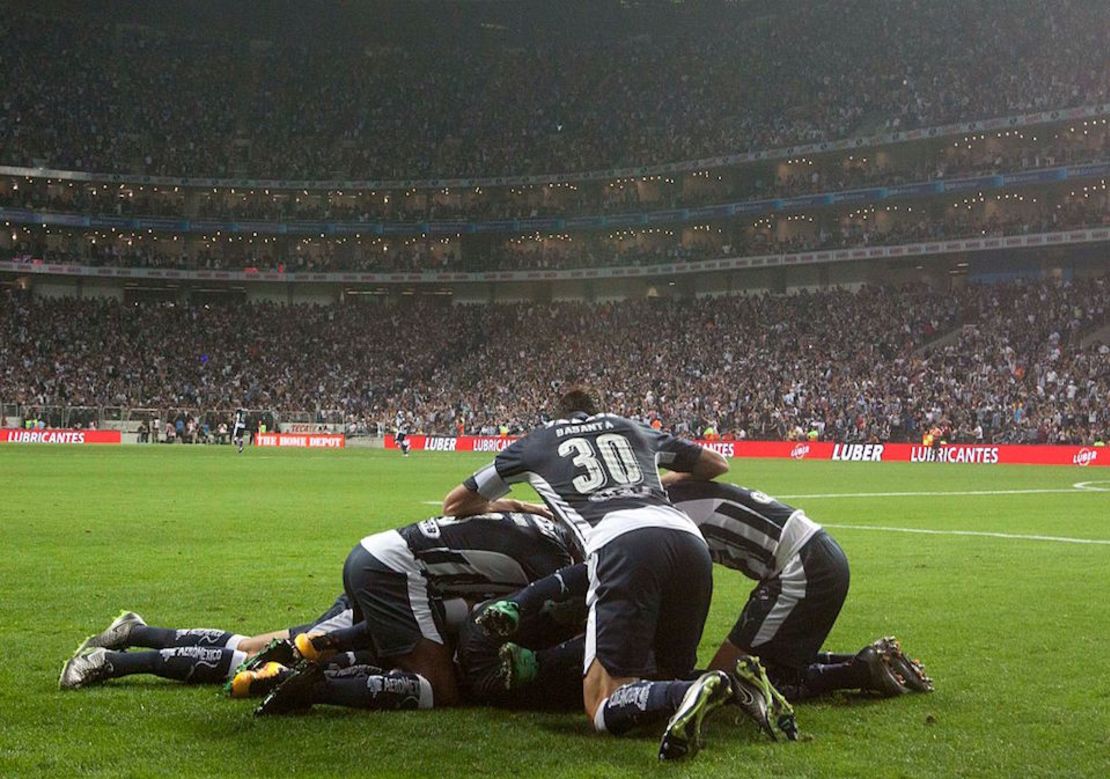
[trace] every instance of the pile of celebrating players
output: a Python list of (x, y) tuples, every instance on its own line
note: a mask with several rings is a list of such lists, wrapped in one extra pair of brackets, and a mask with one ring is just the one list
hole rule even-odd
[[(249, 638), (224, 630), (155, 628), (133, 612), (124, 612), (102, 632), (88, 638), (63, 668), (59, 687), (73, 690), (140, 672), (193, 683), (224, 683), (230, 697), (261, 697), (256, 716), (278, 716), (326, 705), (375, 710), (423, 709), (463, 705), (583, 709), (596, 731), (618, 736), (647, 728), (663, 729), (657, 756), (665, 761), (689, 758), (703, 745), (702, 724), (717, 710), (732, 708), (772, 739), (797, 740), (800, 733), (793, 704), (842, 690), (889, 697), (933, 690), (932, 681), (892, 636), (879, 639), (857, 651), (841, 654), (823, 648), (848, 593), (849, 563), (836, 541), (802, 511), (754, 490), (726, 482), (728, 462), (714, 451), (604, 410), (591, 390), (577, 385), (559, 394), (551, 421), (515, 442), (445, 496), (443, 515), (367, 536), (353, 547), (342, 570), (342, 593), (330, 609), (310, 623)], [(697, 652), (712, 599), (714, 562), (757, 582), (733, 627), (705, 668), (697, 668)], [(534, 504), (507, 497), (515, 484), (530, 484), (544, 503)]]

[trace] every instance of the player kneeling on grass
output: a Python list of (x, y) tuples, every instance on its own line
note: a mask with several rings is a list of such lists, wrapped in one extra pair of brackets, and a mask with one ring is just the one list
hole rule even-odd
[[(466, 601), (506, 595), (581, 558), (569, 533), (545, 517), (523, 513), (494, 513), (460, 519), (445, 516), (365, 537), (350, 553), (343, 569), (344, 588), (353, 605), (355, 625), (346, 630), (298, 635), (293, 643), (303, 663), (264, 700), (255, 713), (261, 716), (282, 714), (324, 704), (373, 709), (426, 708), (459, 704), (458, 684), (447, 637), (448, 622), (466, 619)], [(382, 665), (396, 669), (388, 673), (367, 669), (329, 676), (322, 666), (336, 652), (368, 647)], [(515, 501), (503, 501), (498, 507), (544, 509)]]
[[(464, 692), (469, 702), (508, 708), (543, 709), (569, 709), (583, 706), (581, 687), (577, 684), (585, 653), (585, 593), (588, 587), (586, 565), (574, 565), (537, 582), (505, 600), (480, 604), (459, 633), (456, 657)], [(778, 731), (792, 741), (798, 737), (792, 707), (770, 682), (757, 658), (743, 655), (728, 673), (731, 702), (774, 740)], [(690, 672), (690, 682), (716, 673), (710, 668)], [(634, 704), (646, 712), (646, 698)], [(511, 636), (511, 643), (495, 631)]]
[[(181, 629), (150, 626), (136, 613), (129, 611), (122, 613), (102, 632), (87, 638), (64, 665), (59, 681), (60, 689), (76, 689), (116, 678), (138, 674), (148, 674), (193, 684), (222, 683), (233, 677), (245, 663), (275, 640), (288, 639), (309, 631), (327, 631), (349, 627), (352, 623), (352, 610), (345, 595), (341, 595), (329, 609), (311, 623), (249, 637), (218, 629), (197, 628)], [(238, 688), (228, 687), (234, 698), (255, 694), (274, 684), (286, 669), (275, 663), (264, 672), (260, 669), (240, 680)], [(358, 662), (360, 658), (345, 656), (337, 660), (348, 665)], [(129, 652), (133, 647), (152, 651)]]
[[(728, 638), (722, 643), (709, 667), (726, 670), (750, 655), (757, 655), (766, 667), (769, 680), (792, 700), (803, 700), (841, 689), (857, 689), (889, 696), (932, 690), (932, 683), (921, 664), (907, 657), (895, 638), (882, 638), (854, 654), (837, 654), (820, 651), (840, 611), (848, 591), (849, 571), (845, 556), (831, 536), (799, 510), (772, 499), (762, 493), (734, 485), (690, 481), (673, 485), (668, 491), (674, 503), (694, 520), (708, 544), (713, 561), (759, 581)], [(539, 614), (567, 601), (583, 602), (588, 588), (585, 566), (574, 566), (535, 583), (510, 598), (489, 605), (475, 621), (496, 639), (514, 639), (500, 648), (500, 679), (510, 690), (540, 679), (549, 686), (548, 674), (564, 674), (564, 683), (569, 683), (561, 656), (566, 647), (537, 646), (527, 629), (518, 632)], [(475, 640), (473, 654), (481, 658), (490, 648)], [(773, 736), (766, 716), (757, 718)]]
[[(575, 386), (558, 398), (553, 421), (509, 445), (492, 462), (449, 493), (444, 501), (444, 513), (459, 516), (482, 513), (516, 483), (530, 482), (560, 521), (578, 535), (588, 555), (588, 616), (584, 646), (582, 690), (583, 708), (597, 731), (618, 735), (666, 721), (659, 749), (660, 760), (692, 756), (701, 746), (701, 724), (708, 715), (741, 695), (740, 664), (730, 672), (710, 671), (690, 681), (712, 591), (712, 564), (706, 544), (694, 524), (671, 504), (663, 487), (682, 479), (709, 480), (729, 470), (721, 455), (615, 414), (602, 413), (591, 390)], [(784, 702), (783, 716), (793, 728), (792, 713)], [(672, 472), (660, 479), (659, 465)]]
[(895, 638), (882, 639), (852, 655), (820, 652), (840, 612), (849, 590), (849, 568), (846, 556), (834, 539), (802, 511), (759, 492), (734, 485), (675, 484), (668, 492), (675, 504), (695, 521), (707, 542), (714, 561), (758, 581), (729, 636), (723, 641), (709, 667), (727, 669), (740, 657), (753, 653), (761, 659), (772, 682), (792, 700), (800, 700), (843, 689), (856, 689), (894, 696), (911, 691), (930, 691), (933, 685), (921, 666), (904, 654)]

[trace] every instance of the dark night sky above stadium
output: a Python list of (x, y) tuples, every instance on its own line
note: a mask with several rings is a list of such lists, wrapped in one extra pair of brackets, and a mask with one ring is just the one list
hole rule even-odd
[(130, 2), (104, 0), (17, 0), (9, 5), (49, 15), (74, 15), (115, 23), (135, 23), (158, 27), (242, 34), (245, 39), (356, 40), (371, 43), (397, 43), (427, 37), (462, 38), (475, 37), (509, 43), (563, 36), (593, 36), (624, 37), (673, 29), (675, 25), (709, 25), (725, 7), (731, 15), (746, 13), (756, 14), (769, 5), (780, 6), (789, 0), (715, 0), (682, 3), (671, 0), (416, 0), (213, 0)]

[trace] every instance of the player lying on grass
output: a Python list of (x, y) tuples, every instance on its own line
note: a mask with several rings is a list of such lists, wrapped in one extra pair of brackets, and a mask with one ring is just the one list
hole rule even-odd
[[(63, 689), (72, 689), (129, 675), (148, 674), (191, 683), (222, 683), (235, 674), (235, 670), (273, 640), (295, 638), (310, 631), (321, 634), (343, 631), (360, 657), (331, 657), (329, 665), (359, 664), (367, 660), (365, 650), (375, 643), (374, 636), (367, 636), (364, 624), (351, 631), (354, 622), (351, 602), (344, 593), (326, 613), (310, 624), (249, 637), (217, 629), (175, 629), (149, 626), (134, 612), (125, 612), (104, 631), (85, 640), (63, 668), (58, 685)], [(428, 542), (429, 557), (439, 556), (432, 569), (449, 571), (445, 578), (456, 577), (451, 591), (468, 591), (472, 586), (479, 599), (511, 591), (573, 560), (565, 534), (544, 518), (518, 514), (512, 516), (510, 529), (497, 533), (483, 525), (492, 543), (485, 547), (475, 538), (484, 534), (477, 522), (464, 531), (449, 531), (448, 537), (466, 537), (471, 545), (452, 548), (447, 542)], [(288, 668), (269, 660), (287, 660), (285, 649), (278, 647), (235, 677), (229, 691), (235, 696), (256, 693), (288, 677)], [(459, 524), (455, 519), (431, 520), (368, 538), (391, 541), (394, 535), (418, 528), (433, 540), (441, 527)], [(488, 576), (502, 577), (496, 585), (484, 588), (465, 564), (467, 554), (487, 555)], [(464, 620), (469, 607), (463, 600), (435, 600), (437, 613), (453, 612), (455, 626)], [(523, 558), (518, 561), (496, 551), (514, 545)], [(541, 541), (535, 528), (541, 525), (555, 538)], [(411, 593), (394, 588), (393, 596), (407, 603)], [(407, 605), (391, 605), (384, 593), (387, 609), (404, 609)], [(158, 651), (126, 652), (131, 646)]]
[[(671, 486), (668, 491), (675, 505), (692, 518), (707, 541), (713, 561), (758, 581), (729, 636), (722, 642), (709, 668), (725, 670), (750, 653), (761, 659), (772, 683), (792, 700), (802, 700), (840, 689), (861, 689), (889, 696), (932, 690), (932, 683), (921, 665), (905, 656), (895, 638), (882, 639), (852, 655), (820, 652), (849, 591), (848, 561), (834, 539), (801, 511), (752, 490), (722, 483), (688, 481)], [(551, 648), (551, 643), (517, 640), (517, 631), (531, 616), (569, 599), (583, 604), (588, 587), (585, 566), (574, 566), (529, 586), (515, 596), (488, 606), (477, 622), (497, 639), (515, 638), (501, 649), (503, 685), (511, 689), (552, 672), (569, 680), (564, 655), (575, 647), (574, 641)], [(486, 668), (489, 647), (475, 641), (474, 654)], [(560, 684), (556, 681), (544, 680), (544, 688)]]
[[(138, 674), (146, 674), (189, 683), (225, 683), (247, 659), (254, 656), (274, 640), (291, 638), (309, 631), (328, 631), (349, 627), (352, 623), (352, 610), (345, 593), (323, 614), (311, 623), (249, 637), (218, 629), (198, 628), (179, 629), (150, 626), (136, 613), (129, 611), (122, 613), (101, 633), (88, 637), (65, 664), (59, 679), (60, 689), (75, 689), (116, 678)], [(351, 664), (366, 658), (342, 657), (337, 662)], [(131, 648), (147, 649), (152, 651), (128, 652)], [(249, 684), (250, 679), (245, 676), (240, 685)]]
[[(304, 662), (264, 700), (255, 713), (261, 716), (285, 713), (321, 704), (377, 709), (447, 706), (461, 702), (448, 634), (447, 601), (479, 601), (505, 595), (582, 558), (568, 531), (545, 517), (522, 513), (495, 513), (464, 518), (435, 518), (364, 538), (350, 553), (343, 569), (344, 588), (354, 608), (352, 628), (325, 633), (300, 634), (294, 641), (297, 654)], [(337, 652), (353, 650), (368, 647), (382, 666), (396, 669), (385, 674), (373, 669), (363, 673), (353, 670), (339, 678), (327, 674), (323, 664)], [(465, 619), (465, 608), (457, 621)]]
[[(543, 672), (525, 676), (512, 674), (508, 666), (512, 659), (508, 652), (503, 652), (504, 640), (492, 636), (478, 624), (488, 607), (497, 601), (489, 601), (475, 607), (469, 618), (459, 629), (455, 656), (463, 697), (471, 704), (514, 709), (573, 710), (583, 707), (581, 677), (584, 654), (584, 629), (587, 616), (584, 597), (577, 595), (547, 601), (538, 607), (519, 610), (513, 637), (514, 646), (526, 648), (535, 665), (542, 666)], [(584, 565), (576, 565), (564, 570), (584, 575)]]

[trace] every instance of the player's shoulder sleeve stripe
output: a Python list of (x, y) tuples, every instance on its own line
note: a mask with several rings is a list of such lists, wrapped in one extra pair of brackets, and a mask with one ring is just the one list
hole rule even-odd
[(463, 484), (469, 489), (479, 494), (488, 500), (495, 500), (502, 497), (509, 492), (510, 488), (506, 480), (502, 478), (494, 464), (490, 464), (475, 473)]

